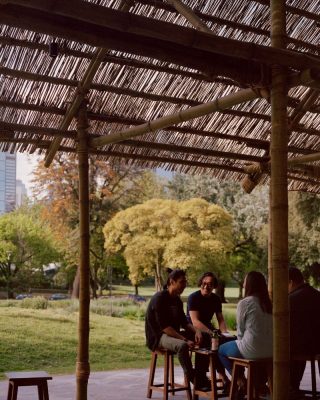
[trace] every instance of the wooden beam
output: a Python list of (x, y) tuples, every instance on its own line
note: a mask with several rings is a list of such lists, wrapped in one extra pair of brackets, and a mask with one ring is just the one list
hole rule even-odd
[[(213, 131), (209, 131), (183, 126), (170, 126), (172, 127), (163, 128), (164, 131), (182, 133), (186, 135), (193, 135), (214, 138), (243, 143), (248, 147), (252, 148), (268, 150), (270, 145), (269, 140), (264, 140), (252, 138), (235, 134), (229, 134)], [(35, 133), (47, 136), (61, 136), (65, 138), (75, 139), (76, 131), (66, 131), (62, 132), (57, 130), (56, 131), (51, 129), (44, 132), (42, 127), (19, 124), (12, 124), (0, 121), (0, 127), (2, 123), (6, 125), (2, 125), (10, 133), (16, 130), (18, 131)], [(24, 110), (30, 110), (43, 113), (42, 112), (51, 114), (64, 115), (66, 110), (63, 108), (36, 105), (28, 103), (22, 103), (0, 100), (0, 107), (6, 107)], [(91, 111), (87, 111), (88, 120), (94, 120), (120, 124), (127, 125), (138, 125), (146, 123), (146, 121), (142, 119), (129, 118), (124, 116), (95, 113)], [(294, 146), (288, 146), (288, 152), (295, 154), (310, 154), (314, 152), (313, 150)], [(99, 135), (90, 135), (95, 137), (99, 137)]]
[[(263, 37), (270, 38), (270, 32), (266, 29), (261, 28), (248, 25), (234, 21), (218, 17), (214, 15), (210, 15), (193, 9), (194, 14), (202, 20), (206, 22), (220, 26), (225, 26), (239, 31), (253, 33), (259, 35)], [(137, 3), (145, 4), (154, 7), (158, 9), (162, 9), (171, 12), (176, 12), (174, 6), (163, 1), (159, 0), (138, 0)], [(318, 46), (314, 44), (288, 36), (287, 37), (287, 42), (291, 43), (300, 48), (303, 47), (316, 53), (317, 55), (320, 51)]]
[(320, 161), (320, 154), (319, 152), (307, 155), (305, 155), (300, 157), (296, 157), (288, 159), (288, 164), (291, 165), (307, 163), (311, 162)]
[[(309, 67), (320, 68), (320, 62), (316, 57), (312, 57), (299, 53), (283, 49), (279, 49), (220, 37), (210, 33), (204, 33), (192, 30), (169, 23), (128, 13), (113, 9), (75, 0), (70, 0), (66, 2), (63, 0), (55, 0), (54, 4), (54, 8), (48, 3), (41, 0), (7, 0), (6, 3), (22, 8), (34, 10), (56, 16), (61, 16), (66, 18), (73, 17), (84, 23), (92, 23), (97, 26), (107, 27), (121, 33), (125, 32), (134, 35), (140, 35), (147, 36), (156, 40), (161, 39), (165, 39), (169, 42), (183, 46), (191, 47), (228, 56), (254, 61), (264, 64), (272, 65), (275, 63), (300, 70)], [(216, 40), (207, 40), (211, 37)]]
[[(297, 15), (302, 16), (318, 23), (320, 22), (320, 16), (318, 13), (314, 13), (303, 9), (288, 5), (286, 5), (286, 11), (292, 14), (296, 14)], [(270, 5), (269, 0), (252, 0), (263, 5), (268, 6)]]
[[(228, 39), (182, 27), (173, 24), (122, 12), (88, 3), (74, 0), (56, 0), (54, 10), (48, 3), (38, 0), (9, 0), (7, 4), (0, 6), (0, 21), (23, 28), (36, 30), (45, 33), (67, 38), (94, 45), (122, 51), (127, 51), (156, 58), (167, 58), (170, 52), (171, 62), (179, 64), (189, 58), (189, 66), (206, 71), (217, 71), (212, 66), (208, 68), (208, 58), (218, 54), (224, 56), (223, 63), (227, 72), (231, 69), (234, 73), (235, 68), (231, 68), (233, 62), (238, 58), (237, 67), (244, 73), (245, 64), (250, 72), (259, 69), (259, 64), (266, 64), (270, 66), (276, 63), (299, 70), (310, 68), (320, 69), (320, 62), (317, 58), (287, 50), (279, 49)], [(195, 55), (204, 56), (202, 60), (194, 60)], [(16, 17), (19, 15), (25, 15), (23, 19)], [(256, 68), (252, 68), (256, 61)]]
[[(239, 85), (236, 81), (226, 78), (216, 76), (212, 76), (199, 72), (188, 71), (188, 70), (170, 66), (161, 65), (145, 61), (142, 61), (130, 58), (130, 55), (124, 56), (107, 54), (102, 61), (114, 64), (128, 66), (141, 69), (145, 69), (180, 76), (191, 78), (195, 80), (220, 83), (227, 85)], [(0, 44), (8, 45), (40, 50), (46, 52), (48, 51), (48, 46), (40, 43), (3, 36), (0, 33)], [(77, 50), (72, 49), (66, 46), (62, 46), (59, 50), (59, 54), (62, 54), (66, 56), (71, 56), (79, 58), (90, 59), (94, 58), (94, 53)]]
[(251, 162), (267, 162), (269, 157), (264, 157), (247, 154), (243, 154), (231, 152), (219, 151), (211, 149), (206, 149), (187, 146), (176, 145), (163, 143), (146, 141), (130, 140), (123, 140), (120, 144), (124, 146), (128, 146), (136, 148), (144, 148), (151, 149), (162, 150), (174, 153), (193, 154), (201, 156), (205, 156), (223, 158), (228, 159), (241, 160)]
[(7, 135), (12, 135), (15, 131), (26, 132), (34, 134), (38, 134), (44, 136), (48, 136), (66, 138), (75, 138), (75, 131), (63, 131), (59, 129), (43, 127), (39, 126), (32, 125), (28, 125), (12, 123), (8, 123), (4, 121), (0, 121), (0, 129), (1, 131), (0, 135), (6, 134)]
[(254, 91), (251, 89), (245, 89), (213, 101), (183, 110), (176, 114), (165, 116), (136, 127), (129, 128), (121, 132), (117, 132), (111, 133), (106, 136), (92, 139), (90, 143), (92, 147), (98, 147), (117, 142), (130, 138), (134, 136), (139, 136), (145, 133), (150, 132), (192, 119), (217, 111), (219, 111), (247, 101), (253, 100), (262, 95), (261, 92)]
[[(95, 90), (104, 92), (108, 92), (120, 95), (126, 95), (135, 98), (140, 98), (147, 99), (153, 101), (166, 102), (174, 104), (183, 104), (191, 106), (197, 105), (201, 103), (192, 99), (161, 95), (145, 92), (139, 90), (135, 90), (128, 88), (124, 88), (111, 85), (99, 84), (95, 83), (91, 83), (90, 88)], [(38, 82), (42, 82), (51, 83), (59, 85), (65, 85), (69, 87), (78, 87), (80, 83), (76, 80), (67, 79), (52, 77), (45, 75), (37, 74), (24, 71), (11, 69), (6, 67), (0, 67), (0, 73), (7, 75), (12, 76), (23, 79), (30, 80)]]

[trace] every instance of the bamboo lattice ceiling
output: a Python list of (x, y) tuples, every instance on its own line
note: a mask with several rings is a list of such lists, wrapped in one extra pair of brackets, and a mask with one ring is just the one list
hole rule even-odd
[[(320, 152), (320, 103), (318, 90), (320, 86), (320, 4), (318, 0), (293, 0), (287, 3), (287, 18), (288, 50), (277, 50), (270, 47), (269, 5), (265, 0), (227, 2), (222, 0), (183, 1), (206, 26), (198, 30), (168, 2), (157, 0), (122, 1), (104, 0), (88, 1), (0, 0), (0, 150), (5, 151), (19, 151), (47, 155), (47, 164), (57, 151), (75, 152), (77, 147), (75, 114), (84, 94), (88, 100), (89, 133), (91, 138), (108, 136), (165, 116), (184, 113), (188, 108), (229, 96), (250, 87), (258, 98), (176, 124), (172, 124), (144, 134), (97, 146), (94, 138), (90, 152), (100, 159), (124, 158), (129, 163), (151, 168), (160, 167), (181, 172), (204, 173), (223, 179), (241, 180), (245, 176), (244, 169), (253, 163), (267, 163), (271, 125), (268, 95), (271, 65), (277, 63), (288, 66), (289, 159)], [(289, 164), (289, 188), (293, 190), (307, 190), (320, 193), (320, 162)], [(51, 42), (58, 43), (58, 56), (50, 57), (48, 49)]]

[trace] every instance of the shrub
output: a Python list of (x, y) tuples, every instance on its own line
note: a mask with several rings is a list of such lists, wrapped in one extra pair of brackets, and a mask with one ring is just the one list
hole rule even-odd
[(35, 309), (47, 309), (48, 305), (48, 301), (45, 297), (39, 296), (38, 297), (26, 298), (20, 301), (20, 307), (24, 308)]
[(234, 312), (226, 311), (224, 311), (223, 314), (226, 324), (228, 328), (228, 329), (232, 330), (236, 330), (237, 329), (236, 322), (236, 316)]

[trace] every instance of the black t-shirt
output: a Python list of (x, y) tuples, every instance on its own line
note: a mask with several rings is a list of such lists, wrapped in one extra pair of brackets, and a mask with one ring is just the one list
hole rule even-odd
[(212, 293), (207, 297), (202, 295), (200, 290), (193, 293), (188, 297), (187, 310), (187, 317), (189, 322), (192, 323), (190, 316), (190, 311), (197, 311), (199, 314), (199, 320), (204, 324), (210, 329), (214, 329), (211, 321), (215, 313), (222, 313), (222, 306), (220, 298), (216, 294)]
[(171, 296), (167, 290), (163, 290), (163, 291), (156, 293), (151, 299), (146, 312), (145, 324), (146, 342), (147, 346), (152, 350), (155, 350), (158, 346), (159, 341), (164, 329), (169, 326), (173, 327), (177, 331), (179, 331), (181, 327), (185, 328), (188, 323), (187, 319), (183, 310), (183, 304), (179, 296), (174, 296), (176, 297)]
[(304, 284), (293, 291), (289, 295), (290, 321), (290, 343), (291, 353), (295, 354), (316, 353), (320, 353), (320, 343), (319, 339), (320, 327), (320, 292), (307, 284)]

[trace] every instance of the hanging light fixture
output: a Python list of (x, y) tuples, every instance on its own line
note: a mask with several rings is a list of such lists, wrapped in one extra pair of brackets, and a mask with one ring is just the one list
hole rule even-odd
[(49, 43), (49, 53), (50, 57), (54, 58), (57, 57), (58, 53), (58, 43), (53, 40), (53, 41)]

